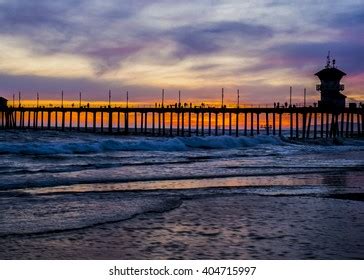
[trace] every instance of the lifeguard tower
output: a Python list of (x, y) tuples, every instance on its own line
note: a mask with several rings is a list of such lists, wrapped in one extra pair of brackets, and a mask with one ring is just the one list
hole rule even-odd
[(8, 100), (6, 98), (2, 97), (0, 97), (0, 109), (2, 109), (7, 108), (7, 104)]
[(333, 60), (331, 66), (330, 51), (327, 57), (327, 63), (325, 68), (315, 74), (320, 80), (322, 83), (316, 86), (316, 90), (321, 92), (321, 99), (318, 103), (318, 107), (326, 109), (332, 109), (336, 110), (345, 108), (345, 104), (346, 96), (340, 92), (344, 90), (344, 85), (340, 84), (340, 80), (347, 74), (337, 68), (335, 59)]

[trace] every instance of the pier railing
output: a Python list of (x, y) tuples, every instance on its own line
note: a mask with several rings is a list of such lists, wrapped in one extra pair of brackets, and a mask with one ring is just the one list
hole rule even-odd
[(82, 131), (100, 133), (110, 133), (124, 135), (173, 136), (190, 136), (195, 135), (199, 136), (216, 135), (251, 136), (260, 134), (286, 136), (292, 138), (324, 138), (347, 137), (360, 137), (364, 135), (364, 108), (346, 108), (336, 111), (315, 107), (245, 108), (185, 107), (172, 106), (164, 107), (139, 107), (129, 108), (103, 106), (99, 107), (89, 107), (85, 106), (80, 108), (68, 107), (10, 107), (0, 108), (0, 129), (28, 129), (72, 131)]

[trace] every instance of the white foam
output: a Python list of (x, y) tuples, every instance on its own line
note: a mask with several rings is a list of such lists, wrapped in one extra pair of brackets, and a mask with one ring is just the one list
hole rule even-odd
[[(113, 193), (98, 194), (85, 194), (81, 196), (63, 195), (57, 196), (50, 199), (46, 197), (13, 197), (6, 198), (0, 206), (0, 210), (4, 219), (0, 232), (0, 237), (15, 234), (26, 234), (45, 233), (49, 232), (71, 230), (94, 226), (99, 224), (122, 221), (133, 217), (139, 214), (151, 212), (164, 212), (179, 206), (180, 202), (179, 198), (162, 198), (154, 196), (147, 197)], [(12, 205), (15, 207), (8, 207)]]
[(217, 136), (199, 137), (198, 136), (182, 138), (183, 137), (170, 138), (157, 138), (135, 137), (112, 137), (108, 136), (102, 137), (96, 136), (93, 138), (88, 137), (85, 139), (74, 138), (61, 140), (59, 137), (55, 142), (53, 138), (40, 141), (34, 140), (33, 141), (9, 143), (10, 142), (0, 142), (0, 154), (18, 154), (41, 155), (66, 154), (100, 153), (110, 151), (184, 151), (192, 149), (230, 149), (248, 147), (264, 144), (279, 145), (284, 145), (280, 138), (271, 136), (245, 137)]

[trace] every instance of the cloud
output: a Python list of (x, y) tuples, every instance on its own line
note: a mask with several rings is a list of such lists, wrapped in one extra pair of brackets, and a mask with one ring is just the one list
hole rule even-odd
[(274, 63), (276, 67), (287, 67), (299, 69), (307, 69), (307, 65), (311, 66), (315, 65), (319, 68), (325, 66), (327, 53), (330, 50), (332, 58), (335, 58), (338, 67), (342, 67), (344, 71), (353, 74), (364, 72), (364, 66), (362, 62), (364, 59), (364, 54), (362, 51), (364, 48), (364, 44), (352, 42), (330, 41), (331, 42), (309, 43), (292, 43), (275, 46), (268, 50), (269, 56), (265, 59)]
[[(117, 69), (121, 64), (121, 60), (135, 55), (144, 48), (149, 48), (155, 42), (163, 41), (168, 44), (176, 46), (176, 51), (168, 57), (162, 55), (160, 62), (183, 58), (190, 55), (202, 55), (230, 49), (231, 40), (241, 40), (252, 41), (272, 36), (272, 31), (269, 27), (236, 21), (209, 22), (209, 19), (198, 26), (187, 24), (177, 27), (173, 24), (169, 27), (151, 26), (138, 15), (150, 5), (156, 5), (148, 1), (123, 1), (89, 1), (81, 0), (51, 1), (41, 0), (37, 1), (15, 0), (13, 1), (6, 1), (0, 4), (0, 22), (2, 34), (20, 36), (28, 40), (33, 51), (42, 54), (48, 54), (60, 52), (83, 55), (93, 61), (96, 75), (100, 75), (108, 71)], [(163, 5), (169, 1), (160, 1)], [(166, 15), (161, 13), (160, 18)], [(171, 23), (174, 19), (168, 18)], [(188, 19), (188, 14), (183, 15)], [(188, 5), (193, 6), (192, 2)]]
[(329, 22), (329, 24), (333, 25), (336, 27), (359, 27), (357, 26), (363, 27), (364, 25), (364, 14), (363, 5), (362, 5), (357, 8), (353, 10), (343, 12), (339, 12), (334, 15)]
[(142, 101), (151, 100), (148, 96), (149, 94), (157, 96), (158, 90), (152, 87), (135, 86), (125, 85), (117, 81), (107, 81), (99, 79), (79, 78), (46, 77), (29, 75), (11, 75), (0, 73), (0, 82), (1, 86), (0, 91), (0, 96), (7, 96), (10, 100), (13, 94), (15, 94), (21, 90), (23, 99), (34, 100), (38, 91), (42, 99), (59, 99), (62, 89), (64, 92), (65, 99), (72, 100), (77, 100), (79, 91), (82, 91), (84, 100), (103, 100), (107, 98), (108, 90), (112, 89), (113, 100), (124, 100), (125, 93), (128, 89), (130, 93), (130, 101)]
[(112, 69), (118, 69), (121, 64), (121, 60), (135, 54), (144, 47), (140, 44), (128, 44), (130, 45), (111, 47), (102, 47), (95, 49), (88, 50), (83, 52), (82, 54), (95, 59), (94, 65), (96, 70), (96, 75), (102, 75)]
[(46, 95), (49, 99), (52, 95), (57, 96), (63, 89), (66, 92), (74, 92), (75, 97), (79, 91), (88, 91), (92, 89), (91, 93), (106, 91), (109, 87), (114, 85), (109, 83), (97, 81), (90, 79), (78, 78), (46, 77), (27, 75), (16, 75), (0, 74), (0, 80), (2, 93), (8, 93), (16, 91), (20, 91), (24, 92), (25, 98), (31, 98), (37, 91)]
[(130, 37), (124, 28), (130, 28), (126, 22), (133, 15), (138, 11), (138, 7), (146, 1), (139, 1), (136, 5), (134, 1), (128, 0), (121, 3), (118, 1), (97, 1), (93, 0), (89, 1), (82, 0), (74, 1), (69, 0), (63, 1), (51, 1), (41, 0), (37, 1), (17, 0), (7, 1), (0, 4), (0, 34), (9, 35), (25, 38), (29, 43), (28, 47), (38, 54), (67, 53), (85, 56), (94, 61), (97, 75), (98, 74), (108, 68), (112, 69), (118, 66), (118, 61), (140, 49), (135, 43), (130, 43)]
[[(303, 85), (309, 81), (316, 82), (313, 73), (325, 64), (326, 53), (330, 49), (340, 68), (350, 75), (361, 77), (364, 72), (363, 58), (364, 37), (360, 36), (363, 29), (364, 17), (362, 4), (354, 0), (345, 1), (336, 9), (329, 0), (318, 1), (310, 0), (300, 3), (284, 0), (241, 1), (237, 0), (215, 1), (208, 0), (175, 2), (171, 0), (122, 0), (66, 0), (62, 1), (40, 0), (0, 0), (0, 72), (3, 76), (0, 90), (9, 90), (21, 87), (36, 90), (56, 91), (63, 84), (77, 91), (77, 83), (86, 90), (95, 93), (113, 85), (155, 90), (158, 87), (186, 88), (190, 90), (200, 90), (201, 96), (208, 96), (208, 90), (201, 90), (202, 85), (210, 90), (224, 86), (243, 86), (250, 91), (264, 94), (260, 87), (284, 88), (286, 84)], [(357, 81), (354, 85), (356, 93), (360, 90)], [(11, 85), (6, 83), (5, 75), (12, 81)], [(273, 97), (280, 94), (275, 89)], [(269, 96), (269, 89), (263, 92)]]
[[(72, 29), (72, 24), (67, 16), (74, 7), (77, 11), (81, 2), (75, 1), (47, 1), (43, 0), (37, 1), (15, 0), (13, 1), (7, 1), (0, 4), (0, 21), (1, 27), (0, 32), (3, 34), (21, 36), (28, 38), (35, 44), (42, 45), (50, 45), (62, 44), (62, 41), (69, 40), (70, 38), (77, 29)], [(43, 36), (47, 34), (54, 34), (51, 36)]]
[(215, 53), (224, 50), (228, 51), (230, 48), (232, 40), (236, 40), (243, 41), (248, 44), (253, 44), (259, 41), (273, 37), (273, 30), (267, 26), (250, 24), (242, 22), (226, 21), (222, 22), (211, 22), (195, 26), (188, 25), (171, 30), (169, 32), (170, 37), (178, 44), (178, 50), (175, 54), (179, 57), (184, 57), (188, 55), (194, 55)]
[[(64, 19), (58, 15), (64, 14), (69, 8), (70, 1), (62, 1), (63, 5), (56, 4), (53, 2), (41, 0), (36, 1), (16, 0), (13, 1), (7, 1), (0, 4), (0, 17), (2, 24), (2, 31), (7, 30), (5, 31), (11, 32), (21, 27), (28, 27), (32, 28), (34, 27), (38, 28), (45, 25), (50, 26), (56, 26), (60, 25), (63, 26), (65, 21)], [(76, 2), (74, 2), (74, 6), (77, 8)]]

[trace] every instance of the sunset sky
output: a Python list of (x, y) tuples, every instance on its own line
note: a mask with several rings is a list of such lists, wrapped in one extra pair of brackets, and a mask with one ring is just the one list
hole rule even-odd
[(213, 0), (186, 1), (150, 0), (64, 0), (60, 1), (46, 0), (0, 0), (0, 94), (10, 99), (14, 93), (21, 91), (23, 99), (34, 99), (38, 90), (42, 99), (60, 99), (60, 90), (64, 90), (65, 99), (78, 99), (78, 92), (82, 91), (85, 100), (107, 100), (109, 87), (113, 94), (113, 100), (124, 100), (126, 91), (130, 91), (130, 101), (153, 102), (160, 98), (161, 88), (166, 89), (166, 100), (176, 100), (179, 88), (185, 101), (204, 100), (220, 100), (221, 87), (225, 88), (227, 100), (234, 101), (236, 89), (240, 89), (242, 103), (271, 103), (275, 101), (284, 102), (288, 100), (289, 86), (293, 86), (295, 102), (302, 102), (303, 88), (307, 88), (309, 101), (317, 100), (319, 96), (314, 87), (320, 81), (313, 75), (325, 65), (328, 49), (337, 61), (337, 66), (349, 75), (342, 80), (346, 87), (345, 94), (358, 101), (364, 101), (364, 5), (362, 0), (332, 1), (306, 1), (262, 0), (252, 1), (230, 0), (223, 1)]

